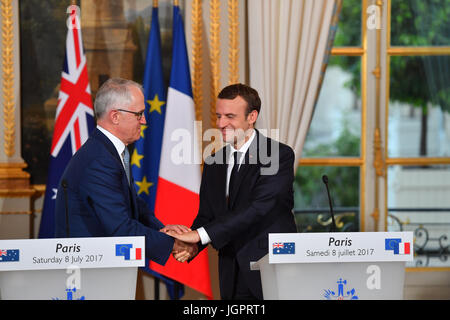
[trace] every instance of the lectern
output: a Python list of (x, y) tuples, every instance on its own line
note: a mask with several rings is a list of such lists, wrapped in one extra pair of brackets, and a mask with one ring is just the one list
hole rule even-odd
[(358, 232), (356, 233), (321, 233), (269, 234), (269, 253), (251, 266), (252, 270), (260, 270), (264, 300), (305, 299), (315, 300), (320, 299), (334, 300), (359, 299), (403, 299), (403, 293), (405, 274), (405, 262), (413, 260), (413, 232)]
[(46, 239), (0, 240), (0, 299), (29, 300), (82, 300), (135, 299), (137, 275), (137, 267), (145, 265), (145, 237), (99, 237), (97, 238), (68, 238)]

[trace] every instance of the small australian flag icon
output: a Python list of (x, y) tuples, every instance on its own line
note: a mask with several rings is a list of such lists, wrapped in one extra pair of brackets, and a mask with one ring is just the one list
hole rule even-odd
[(0, 262), (10, 262), (19, 261), (19, 249), (8, 250), (4, 250), (0, 249)]
[(293, 242), (287, 242), (283, 243), (273, 243), (273, 254), (295, 254), (295, 243)]

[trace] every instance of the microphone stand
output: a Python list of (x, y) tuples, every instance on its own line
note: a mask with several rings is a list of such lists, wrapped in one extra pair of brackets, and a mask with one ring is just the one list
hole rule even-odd
[(330, 232), (336, 232), (336, 225), (335, 220), (332, 203), (328, 185), (328, 179), (327, 175), (323, 175), (322, 178), (322, 180), (326, 187), (329, 203), (330, 208), (330, 212), (332, 220), (332, 223), (330, 228)]

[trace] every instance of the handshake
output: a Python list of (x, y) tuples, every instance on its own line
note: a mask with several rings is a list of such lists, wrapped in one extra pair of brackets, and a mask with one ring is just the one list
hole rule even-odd
[(173, 255), (176, 260), (182, 263), (196, 256), (198, 252), (198, 246), (197, 244), (200, 240), (200, 238), (197, 231), (191, 229), (183, 225), (167, 225), (159, 231), (163, 232), (175, 239), (174, 246), (172, 252)]

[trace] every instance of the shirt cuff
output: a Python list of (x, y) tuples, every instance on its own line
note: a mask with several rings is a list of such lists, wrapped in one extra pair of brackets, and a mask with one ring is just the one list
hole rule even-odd
[(201, 242), (202, 245), (206, 245), (212, 242), (208, 234), (204, 228), (202, 227), (201, 227), (196, 230), (198, 232)]

